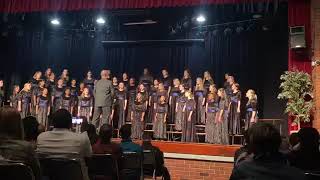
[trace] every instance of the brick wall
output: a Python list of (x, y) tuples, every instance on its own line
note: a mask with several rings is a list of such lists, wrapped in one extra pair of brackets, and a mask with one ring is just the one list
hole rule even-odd
[[(320, 60), (320, 1), (318, 0), (312, 0), (311, 3), (311, 15), (312, 35), (312, 40), (314, 51), (313, 55), (314, 55), (313, 59), (315, 59)], [(313, 68), (312, 73), (312, 78), (314, 86), (314, 91), (315, 109), (313, 125), (313, 127), (317, 128), (320, 133), (320, 66), (317, 66)]]
[(165, 164), (169, 171), (171, 176), (171, 179), (176, 180), (228, 180), (231, 174), (233, 167), (233, 163), (216, 162), (210, 161), (189, 160), (181, 159), (176, 159), (166, 158), (165, 160)]

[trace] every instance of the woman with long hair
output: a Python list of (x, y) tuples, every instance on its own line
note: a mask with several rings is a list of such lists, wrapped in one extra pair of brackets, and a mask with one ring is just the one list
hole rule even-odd
[(205, 133), (206, 131), (205, 141), (208, 143), (218, 143), (214, 141), (214, 135), (216, 124), (216, 117), (218, 110), (218, 98), (216, 92), (217, 91), (213, 84), (209, 86), (210, 92), (207, 96), (206, 109), (206, 120)]
[(118, 90), (115, 93), (115, 99), (114, 104), (112, 110), (111, 116), (110, 120), (111, 119), (113, 123), (113, 126), (119, 129), (125, 124), (125, 117), (127, 106), (127, 93), (125, 89), (125, 86), (123, 82), (120, 82), (118, 86)]
[(255, 122), (256, 124), (258, 119), (257, 112), (257, 105), (258, 103), (257, 96), (254, 90), (250, 89), (249, 89), (246, 94), (246, 96), (248, 99), (246, 106), (246, 109), (245, 130), (248, 130)]
[(169, 100), (169, 108), (170, 106), (169, 114), (168, 123), (173, 123), (175, 122), (176, 114), (176, 106), (177, 100), (180, 95), (180, 90), (179, 88), (180, 84), (180, 80), (177, 78), (176, 77), (173, 81), (173, 87), (171, 88)]
[(181, 84), (183, 84), (186, 90), (190, 90), (188, 89), (192, 90), (192, 86), (193, 82), (192, 83), (191, 73), (189, 69), (185, 69), (183, 73), (183, 76), (181, 80)]
[(94, 88), (94, 84), (96, 80), (94, 78), (91, 70), (90, 70), (88, 71), (87, 72), (86, 76), (83, 81), (83, 82), (85, 86), (89, 88), (91, 94), (91, 92), (92, 92)]
[(20, 86), (18, 85), (14, 85), (13, 87), (13, 91), (11, 96), (10, 97), (10, 106), (15, 109), (18, 110), (18, 104), (19, 98)]
[(229, 112), (229, 126), (228, 124), (229, 130), (229, 134), (233, 135), (237, 135), (241, 133), (241, 129), (240, 120), (241, 122), (240, 116), (241, 98), (241, 93), (239, 89), (240, 88), (239, 84), (235, 83), (236, 84), (232, 84), (232, 93), (230, 97)]
[(31, 83), (25, 83), (23, 88), (20, 92), (19, 94), (18, 109), (19, 113), (20, 111), (21, 118), (24, 118), (30, 115), (31, 113), (31, 101), (32, 97), (31, 88)]
[(154, 79), (153, 85), (151, 87), (149, 91), (149, 95), (148, 110), (148, 114), (147, 123), (152, 123), (154, 119), (155, 116), (154, 116), (155, 105), (157, 102), (158, 97), (157, 96), (158, 88), (159, 90), (159, 85), (160, 83), (158, 79)]
[(131, 113), (133, 105), (135, 101), (137, 89), (136, 90), (136, 86), (135, 79), (134, 78), (130, 78), (129, 81), (129, 83), (127, 91), (128, 95), (127, 93), (128, 98), (127, 119), (126, 121), (130, 121), (131, 119)]
[(58, 110), (59, 108), (60, 110), (62, 96), (64, 92), (63, 80), (61, 79), (60, 78), (57, 82), (57, 85), (54, 87), (52, 92), (51, 95), (52, 111), (54, 112)]
[(40, 125), (41, 123), (47, 130), (48, 126), (48, 117), (50, 113), (50, 100), (47, 87), (46, 89), (45, 87), (41, 92), (41, 95), (37, 97), (36, 106), (36, 113), (37, 121), (38, 121)]
[(71, 91), (69, 87), (65, 88), (65, 89), (61, 99), (61, 104), (60, 109), (65, 109), (71, 113), (73, 112), (73, 100), (71, 95)]
[(137, 94), (136, 99), (133, 105), (131, 113), (132, 131), (132, 135), (131, 135), (133, 139), (142, 139), (143, 132), (144, 128), (144, 118), (146, 109), (146, 105), (143, 98), (143, 96), (140, 92), (138, 93)]
[(86, 117), (87, 121), (90, 122), (91, 122), (90, 119), (92, 117), (93, 107), (93, 98), (90, 93), (90, 91), (88, 87), (85, 87), (83, 90), (82, 94), (78, 97), (78, 107), (77, 116), (80, 117)]
[(156, 103), (155, 108), (155, 115), (153, 124), (154, 136), (155, 139), (159, 139), (163, 140), (166, 139), (167, 135), (166, 134), (166, 125), (168, 110), (168, 106), (166, 100), (166, 96), (162, 95), (161, 95), (158, 102)]
[(207, 91), (209, 91), (209, 87), (210, 85), (214, 85), (214, 81), (212, 76), (211, 75), (209, 71), (205, 71), (203, 75), (204, 86)]
[(185, 95), (185, 90), (184, 85), (180, 84), (179, 89), (180, 90), (179, 97), (177, 97), (177, 99), (175, 107), (176, 107), (175, 110), (175, 130), (180, 131), (182, 130), (182, 122), (184, 122), (184, 118), (185, 118), (184, 114), (184, 110), (185, 104), (187, 100), (186, 96)]
[(203, 79), (199, 77), (196, 80), (196, 85), (194, 89), (194, 96), (196, 103), (196, 123), (199, 124), (205, 124), (206, 119), (205, 118), (205, 112), (206, 90), (204, 86)]
[(196, 103), (193, 96), (192, 92), (189, 89), (187, 92), (186, 90), (185, 96), (187, 99), (187, 100), (184, 106), (183, 111), (184, 116), (184, 120), (182, 123), (182, 134), (181, 141), (186, 142), (195, 142), (196, 140), (196, 131), (195, 127), (196, 123), (195, 115), (196, 107)]
[(228, 125), (228, 118), (229, 100), (224, 89), (222, 88), (220, 88), (217, 93), (220, 99), (219, 102), (218, 106), (218, 110), (215, 122), (216, 125), (214, 133), (214, 141), (215, 143), (228, 145), (229, 144)]

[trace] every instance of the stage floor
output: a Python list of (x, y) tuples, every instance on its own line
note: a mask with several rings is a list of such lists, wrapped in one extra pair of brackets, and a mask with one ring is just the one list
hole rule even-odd
[[(187, 154), (197, 155), (216, 156), (229, 157), (233, 157), (235, 152), (241, 146), (237, 145), (221, 145), (217, 144), (199, 143), (187, 143), (183, 142), (167, 141), (161, 141), (153, 140), (152, 143), (155, 146), (165, 153)], [(113, 139), (114, 142), (118, 142), (122, 141), (118, 138)], [(141, 140), (137, 140), (136, 143), (141, 144), (142, 142)]]

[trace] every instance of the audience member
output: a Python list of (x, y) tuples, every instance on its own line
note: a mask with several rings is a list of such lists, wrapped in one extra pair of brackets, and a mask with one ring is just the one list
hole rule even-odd
[(296, 150), (292, 151), (289, 155), (290, 164), (293, 166), (306, 171), (319, 171), (320, 169), (320, 162), (319, 141), (319, 135), (318, 131), (314, 128), (309, 127), (307, 128), (303, 128), (298, 132), (299, 142), (299, 146)]
[[(164, 178), (164, 180), (170, 180), (170, 175), (167, 168), (164, 165), (164, 159), (163, 152), (157, 147), (152, 145), (151, 141), (152, 139), (150, 135), (144, 132), (143, 137), (142, 149), (145, 151), (145, 150), (149, 150), (153, 153), (155, 157), (155, 161), (156, 175), (158, 176), (162, 175)], [(150, 174), (152, 174), (152, 169), (147, 168), (149, 167), (144, 167), (144, 172)]]
[(85, 158), (91, 156), (92, 152), (90, 142), (88, 136), (81, 134), (72, 132), (70, 129), (72, 126), (72, 119), (71, 115), (66, 109), (60, 109), (54, 113), (52, 118), (54, 129), (50, 131), (45, 132), (39, 135), (37, 141), (37, 149), (38, 153), (47, 155), (50, 157), (56, 157), (75, 158), (80, 159), (82, 169), (83, 173), (84, 179), (89, 180), (87, 170), (85, 163)]
[(23, 124), (21, 120), (20, 114), (13, 108), (5, 107), (0, 109), (0, 156), (5, 159), (23, 162), (31, 168), (35, 176), (35, 179), (37, 180), (41, 179), (40, 166), (33, 147), (29, 142), (22, 140), (24, 139)]
[(292, 133), (289, 138), (290, 150), (293, 151), (298, 150), (299, 146), (299, 137), (298, 133)]
[(230, 180), (250, 179), (269, 180), (282, 180), (286, 179), (295, 180), (304, 180), (305, 178), (304, 173), (298, 169), (289, 166), (286, 159), (284, 157), (279, 151), (279, 148), (281, 143), (281, 139), (279, 131), (272, 125), (267, 123), (259, 122), (251, 127), (248, 132), (248, 136), (249, 140), (248, 145), (249, 151), (253, 153), (253, 158), (246, 160), (242, 162), (238, 165), (234, 167)]
[(105, 124), (101, 126), (99, 132), (99, 137), (96, 143), (96, 144), (93, 145), (92, 150), (93, 148), (93, 153), (98, 154), (111, 154), (113, 155), (115, 159), (119, 159), (121, 156), (121, 150), (120, 145), (112, 142), (111, 141), (113, 130), (111, 125)]
[(123, 152), (134, 152), (141, 153), (143, 152), (141, 146), (135, 143), (133, 143), (130, 137), (131, 137), (131, 129), (130, 125), (126, 124), (127, 125), (123, 125), (120, 129), (120, 135), (122, 139), (120, 145), (121, 148)]
[(253, 157), (252, 153), (249, 151), (248, 144), (249, 139), (248, 136), (248, 131), (245, 131), (244, 134), (244, 141), (243, 146), (238, 149), (235, 153), (234, 160), (234, 166), (236, 166), (241, 162), (245, 160)]
[(30, 142), (34, 147), (35, 149), (36, 147), (36, 142), (38, 135), (42, 132), (44, 132), (44, 130), (40, 124), (38, 123), (37, 119), (33, 116), (28, 116), (23, 119), (22, 120), (24, 128), (24, 132), (25, 140)]

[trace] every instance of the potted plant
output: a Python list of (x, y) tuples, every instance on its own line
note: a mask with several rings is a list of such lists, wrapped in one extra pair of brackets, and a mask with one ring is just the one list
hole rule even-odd
[(299, 130), (300, 128), (300, 122), (310, 122), (310, 117), (311, 111), (313, 107), (312, 94), (312, 83), (310, 75), (307, 73), (296, 70), (292, 71), (287, 71), (280, 76), (281, 81), (280, 87), (281, 91), (278, 96), (278, 99), (282, 99), (287, 100), (285, 112), (286, 113), (293, 118), (293, 122), (298, 125)]

